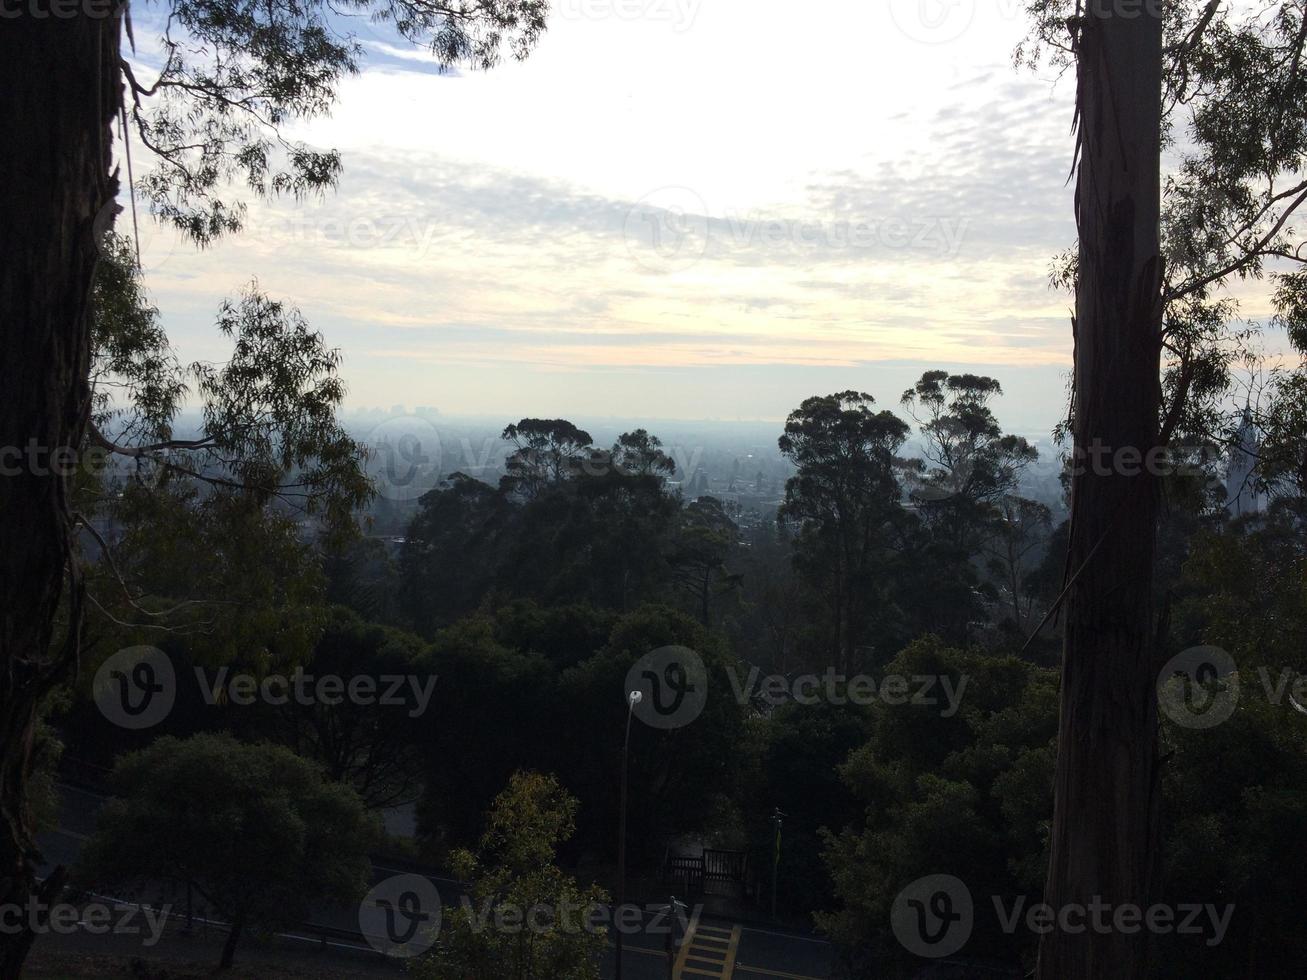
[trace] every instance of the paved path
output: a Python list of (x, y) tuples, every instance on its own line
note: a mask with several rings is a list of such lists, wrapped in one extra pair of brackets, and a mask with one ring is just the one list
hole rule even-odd
[[(635, 936), (626, 938), (623, 980), (794, 980), (828, 980), (835, 962), (835, 949), (827, 942), (811, 937), (779, 932), (722, 920), (712, 919), (691, 924), (680, 947), (673, 952), (669, 974), (669, 959), (665, 951), (666, 937)], [(603, 965), (603, 978), (615, 977), (614, 951), (610, 950)]]

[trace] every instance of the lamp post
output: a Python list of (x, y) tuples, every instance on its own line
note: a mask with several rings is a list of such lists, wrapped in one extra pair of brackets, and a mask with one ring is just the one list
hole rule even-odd
[(688, 911), (688, 906), (684, 903), (678, 901), (674, 895), (669, 897), (669, 903), (663, 910), (667, 916), (667, 926), (665, 934), (665, 948), (668, 980), (674, 980), (676, 957), (676, 951), (679, 944), (676, 935), (679, 912), (683, 910)]
[(771, 906), (771, 916), (774, 921), (777, 915), (777, 883), (781, 844), (781, 830), (785, 814), (776, 807), (770, 820), (774, 824), (775, 832), (773, 863)]
[(620, 785), (619, 826), (618, 882), (615, 921), (616, 927), (616, 980), (621, 980), (623, 973), (623, 954), (624, 936), (621, 916), (625, 901), (626, 869), (628, 757), (631, 724), (635, 706), (642, 701), (643, 695), (641, 691), (635, 690), (627, 694), (628, 710), (622, 754)]

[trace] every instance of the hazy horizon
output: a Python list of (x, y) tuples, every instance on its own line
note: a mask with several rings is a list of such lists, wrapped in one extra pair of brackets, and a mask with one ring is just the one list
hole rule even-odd
[[(184, 360), (223, 360), (227, 347), (212, 325), (220, 303), (257, 277), (261, 290), (296, 306), (342, 355), (347, 407), (431, 404), (447, 414), (494, 417), (781, 420), (809, 396), (856, 388), (890, 409), (921, 372), (937, 368), (995, 376), (1006, 388), (996, 413), (1010, 431), (1048, 432), (1062, 414), (1071, 355), (1071, 297), (1048, 286), (1052, 258), (1074, 243), (1070, 80), (1014, 68), (1011, 53), (1028, 26), (1020, 3), (930, 5), (904, 0), (854, 9), (819, 1), (804, 12), (823, 44), (796, 49), (788, 9), (768, 0), (559, 0), (533, 57), (486, 72), (435, 72), (431, 59), (365, 19), (336, 18), (366, 50), (360, 75), (344, 80), (333, 116), (295, 125), (289, 135), (344, 154), (340, 186), (321, 199), (249, 201), (246, 229), (200, 253), (141, 214), (144, 279)], [(1249, 319), (1266, 319), (1266, 284), (1238, 283), (1233, 289)], [(136, 56), (145, 72), (160, 57), (145, 29)]]

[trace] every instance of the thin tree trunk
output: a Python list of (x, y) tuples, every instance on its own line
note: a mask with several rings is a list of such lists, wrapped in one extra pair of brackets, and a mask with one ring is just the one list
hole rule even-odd
[(1019, 590), (1018, 559), (1015, 555), (1013, 548), (1009, 541), (1007, 551), (1010, 585), (1014, 615), (1014, 622), (1019, 633), (1024, 633), (1026, 629), (1024, 618), (1021, 611), (1020, 594)]
[[(36, 850), (32, 836), (29, 785), (39, 706), (48, 692), (75, 672), (80, 639), (81, 589), (71, 564), (70, 467), (64, 452), (80, 448), (87, 419), (92, 284), (97, 256), (97, 216), (110, 215), (117, 184), (110, 176), (111, 124), (121, 98), (118, 61), (121, 10), (79, 8), (71, 17), (35, 16), (21, 4), (0, 28), (0, 172), (0, 214), (4, 215), (5, 257), (0, 266), (0, 442), (4, 475), (0, 477), (0, 513), (5, 529), (0, 548), (0, 903), (25, 906), (35, 898), (48, 905), (62, 886), (61, 872), (39, 885), (35, 879)], [(0, 933), (0, 978), (17, 978), (35, 936), (28, 930)], [(66, 629), (56, 629), (62, 608), (68, 613)]]
[(711, 567), (705, 569), (704, 577), (702, 582), (701, 601), (701, 622), (706, 628), (710, 628), (711, 581), (712, 571)]
[[(1067, 599), (1055, 805), (1046, 900), (1058, 911), (1070, 906), (1091, 909), (1098, 903), (1146, 907), (1154, 868), (1157, 826), (1157, 668), (1151, 600), (1157, 515), (1156, 481), (1134, 467), (1111, 465), (1112, 454), (1122, 449), (1148, 453), (1158, 440), (1161, 274), (1159, 235), (1162, 24), (1155, 4), (1126, 5), (1090, 0), (1078, 46), (1081, 159), (1076, 200), (1080, 247), (1076, 318), (1074, 433), (1077, 450), (1108, 449), (1096, 468), (1091, 455), (1073, 481), (1069, 570), (1074, 577)], [(1144, 977), (1148, 933), (1088, 929), (1077, 934), (1054, 930), (1040, 942), (1039, 980), (1124, 979)]]

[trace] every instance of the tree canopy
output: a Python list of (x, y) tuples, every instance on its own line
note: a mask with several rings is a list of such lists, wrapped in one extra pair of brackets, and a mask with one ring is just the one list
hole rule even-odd
[(78, 874), (86, 883), (148, 887), (152, 882), (171, 881), (190, 886), (230, 925), (220, 966), (229, 968), (245, 929), (293, 925), (318, 901), (356, 902), (365, 893), (370, 876), (369, 849), (380, 830), (352, 789), (325, 780), (319, 770), (287, 749), (267, 744), (242, 744), (227, 735), (201, 734), (185, 740), (165, 738), (120, 760), (113, 775), (119, 796), (106, 804), (94, 835), (83, 852)]

